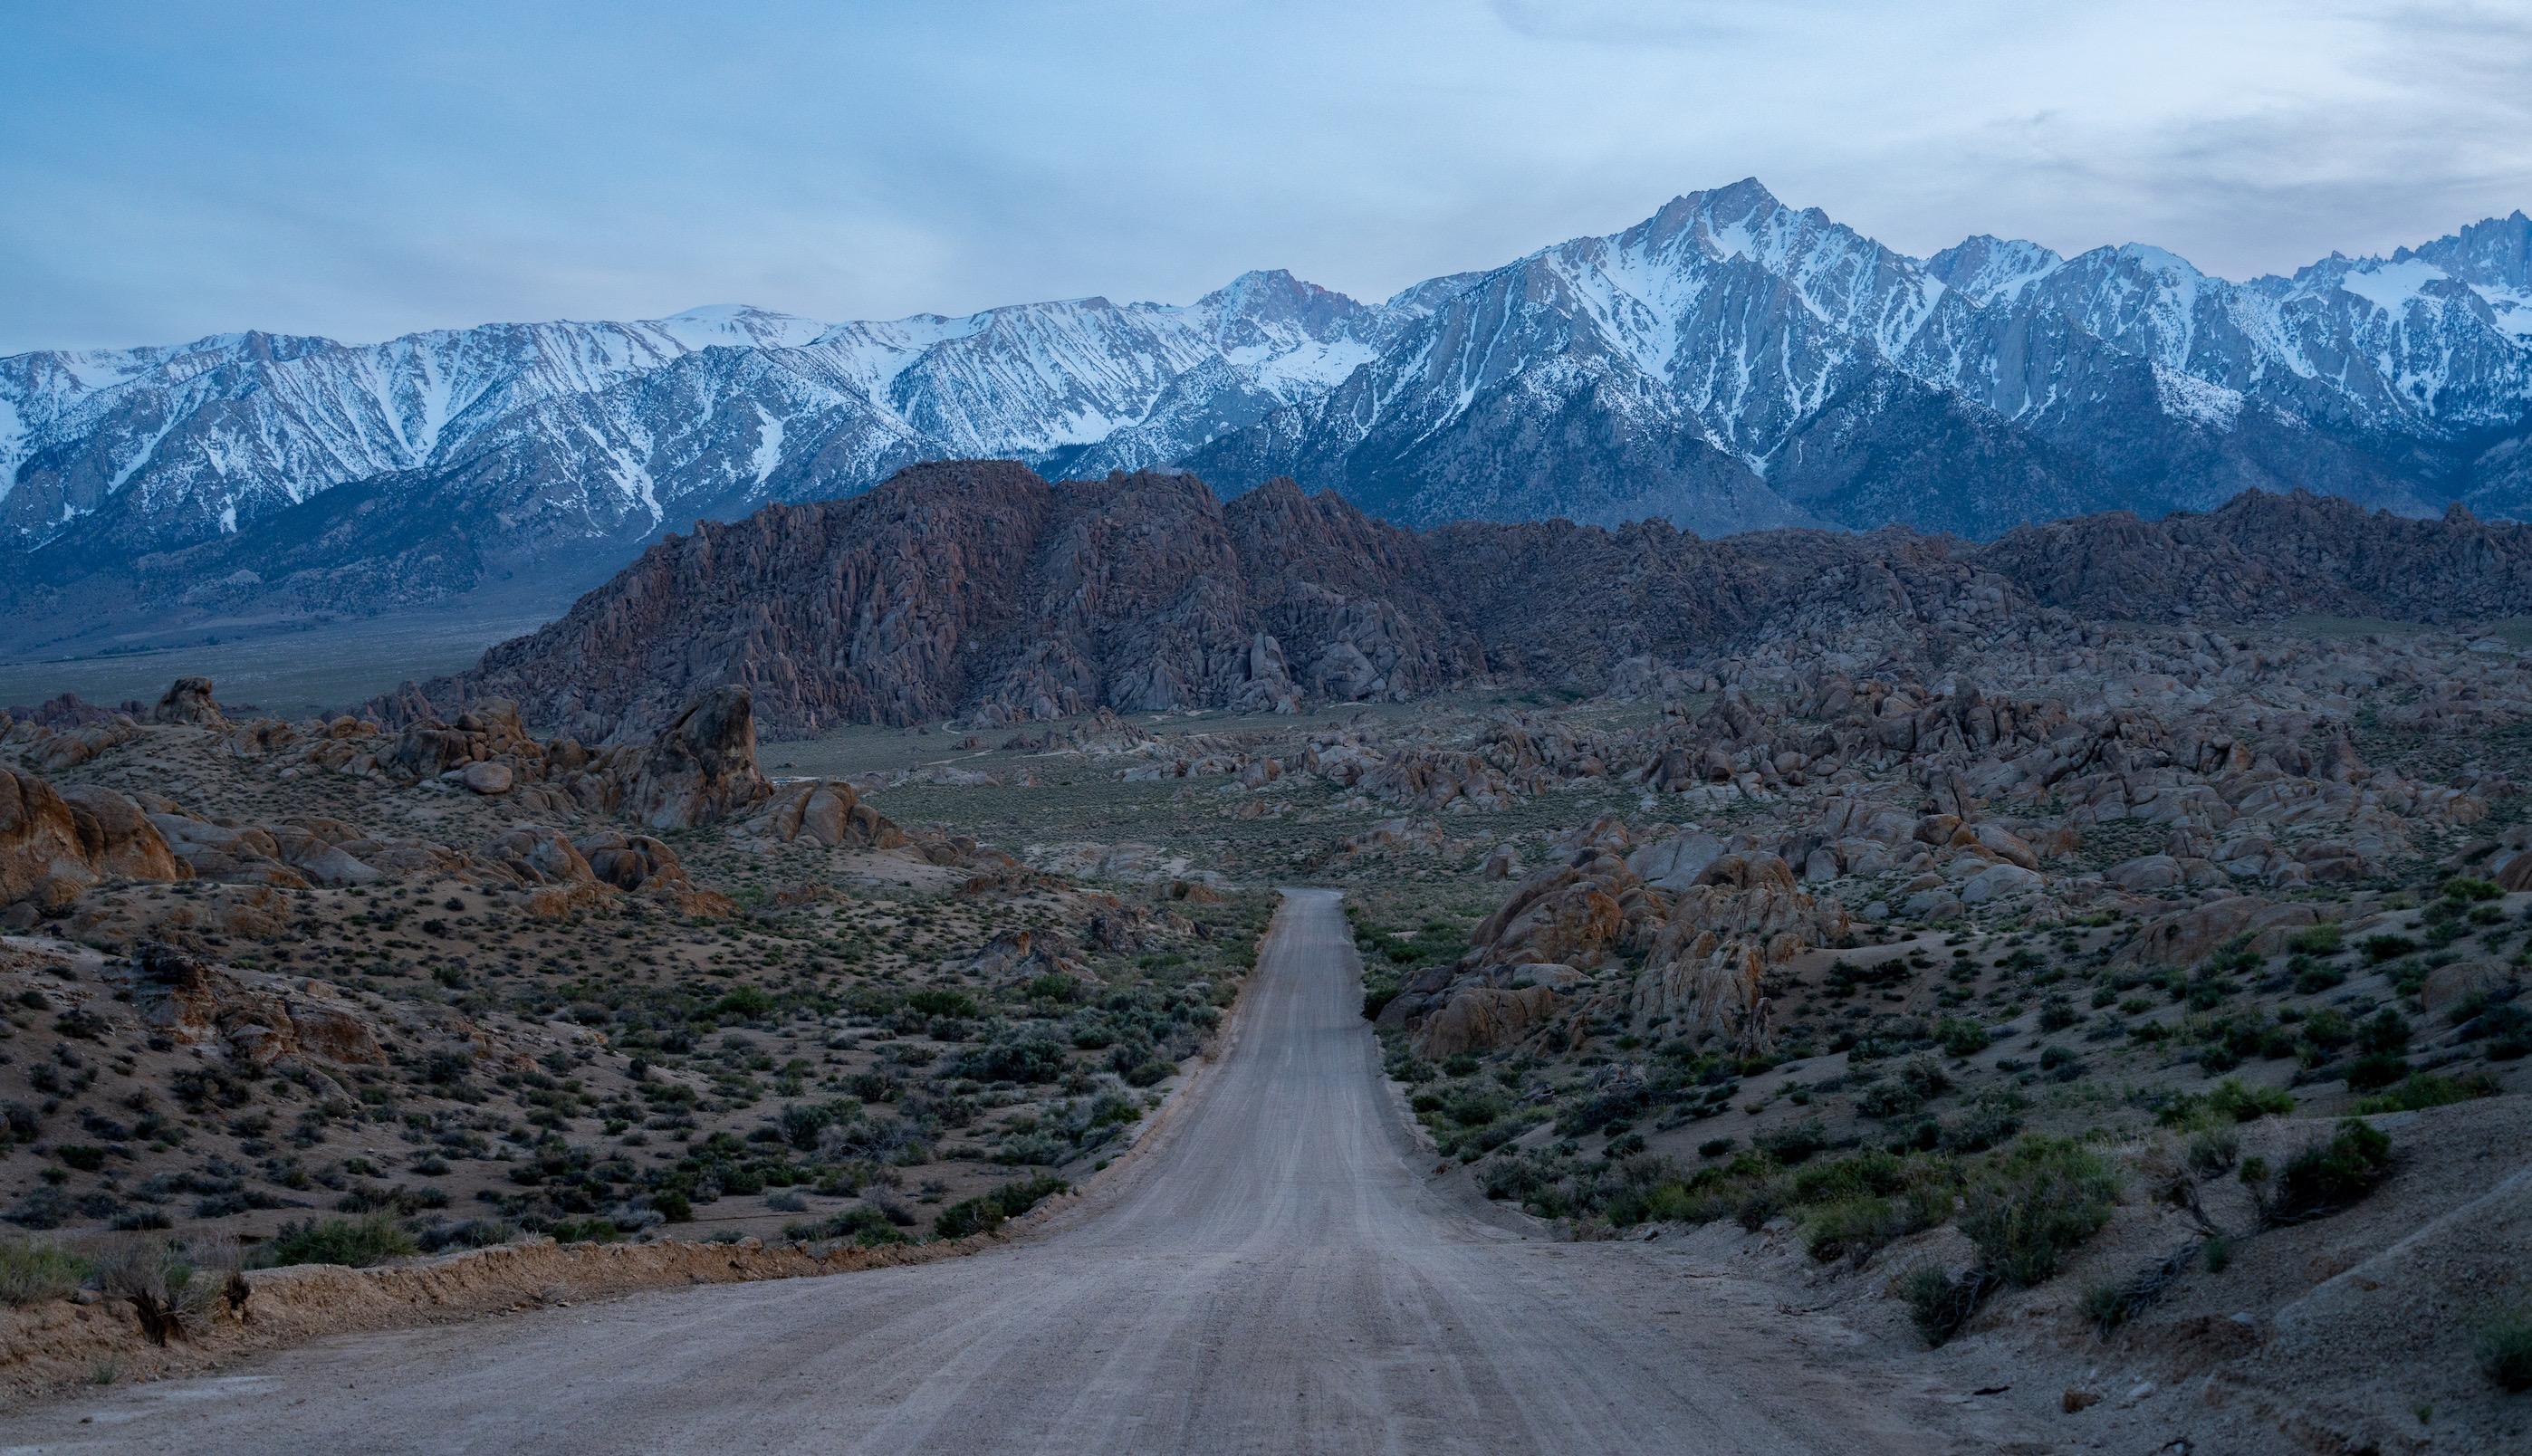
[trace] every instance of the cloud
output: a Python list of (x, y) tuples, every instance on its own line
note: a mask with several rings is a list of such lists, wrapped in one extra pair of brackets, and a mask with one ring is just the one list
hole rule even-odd
[(1490, 0), (1491, 9), (1504, 25), (1520, 34), (1539, 38), (1609, 45), (1683, 45), (1747, 34), (1782, 13), (1784, 5), (1758, 0), (1683, 0), (1673, 4), (1657, 0)]
[(1976, 230), (2024, 235), (2062, 250), (2152, 240), (2228, 274), (2289, 268), (2333, 250), (2380, 251), (2532, 202), (2532, 18), (2516, 7), (2417, 0), (2393, 10), (2342, 0), (2131, 0), (2118, 7), (1940, 0), (1903, 7), (1847, 0), (1234, 0), (1198, 7), (1122, 0), (1059, 7), (989, 0), (951, 9), (897, 0), (599, 12), (451, 0), (412, 44), (381, 48), (362, 16), (318, 5), (248, 25), (213, 0), (165, 0), (145, 19), (29, 12), (0, 53), (17, 144), (0, 151), (0, 350), (163, 341), (251, 326), (358, 339), (494, 319), (655, 316), (705, 301), (743, 301), (834, 320), (1084, 295), (1185, 301), (1251, 266), (1281, 266), (1364, 298), (1442, 272), (1493, 266), (1550, 241), (1628, 226), (1675, 194), (1755, 174), (1779, 195), (1922, 256)]
[(2061, 107), (1996, 118), (1958, 138), (1959, 166), (1941, 195), (1942, 211), (1976, 209), (1981, 195), (2022, 198), (2050, 219), (2043, 240), (2069, 249), (2141, 238), (2158, 242), (2213, 272), (2235, 276), (2289, 268), (2335, 251), (2370, 255), (2425, 240), (2532, 199), (2532, 136), (2521, 123), (2532, 111), (2532, 19), (2450, 5), (2417, 5), (2387, 15), (2374, 10), (2338, 13), (2362, 40), (2349, 51), (2363, 60), (2342, 74), (2319, 73), (2295, 90), (2263, 86), (2220, 105), (2143, 119)]

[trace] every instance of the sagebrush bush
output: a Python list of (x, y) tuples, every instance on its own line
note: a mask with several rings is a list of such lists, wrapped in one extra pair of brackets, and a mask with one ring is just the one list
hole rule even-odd
[(1965, 1194), (1959, 1225), (1981, 1254), (1981, 1266), (2014, 1286), (2035, 1286), (2055, 1273), (2064, 1255), (2092, 1238), (2109, 1221), (2121, 1186), (2117, 1170), (2106, 1158), (2070, 1140), (2030, 1136), (1996, 1158), (1972, 1181)]
[(1824, 1261), (1842, 1256), (1859, 1265), (1893, 1242), (1940, 1223), (1952, 1211), (1953, 1195), (1949, 1188), (1928, 1185), (1911, 1188), (1891, 1195), (1868, 1194), (1848, 1197), (1817, 1207), (1805, 1216), (1803, 1230), (1807, 1251)]
[(935, 1219), (936, 1234), (944, 1238), (958, 1238), (992, 1231), (1010, 1218), (1023, 1214), (1044, 1198), (1064, 1192), (1069, 1187), (1062, 1178), (1046, 1176), (1005, 1185), (985, 1194), (949, 1205)]
[(1940, 1346), (1960, 1330), (1975, 1313), (1994, 1280), (1984, 1269), (1972, 1269), (1956, 1277), (1938, 1267), (1929, 1265), (1915, 1269), (1901, 1285), (1901, 1294), (1910, 1306), (1912, 1323), (1929, 1346)]
[(2483, 1325), (2476, 1342), (2475, 1352), (2481, 1371), (2492, 1381), (2511, 1393), (2532, 1390), (2532, 1313), (2517, 1313), (2496, 1317)]
[(87, 1262), (48, 1241), (12, 1239), (0, 1241), (0, 1303), (19, 1308), (69, 1296), (88, 1273)]
[(416, 1252), (419, 1244), (391, 1214), (375, 1213), (362, 1217), (299, 1221), (285, 1224), (275, 1237), (257, 1252), (257, 1263), (266, 1266), (297, 1264), (334, 1264), (361, 1267)]
[(2360, 1115), (2422, 1110), (2499, 1094), (2501, 1089), (2497, 1082), (2485, 1074), (2472, 1074), (2457, 1077), (2447, 1077), (2429, 1074), (2413, 1073), (2386, 1093), (2361, 1099), (2354, 1109)]
[(2389, 1136), (2357, 1118), (2343, 1120), (2328, 1140), (2312, 1142), (2291, 1156), (2278, 1176), (2270, 1217), (2276, 1222), (2290, 1222), (2334, 1212), (2361, 1199), (2389, 1175), (2392, 1165)]
[(785, 1238), (806, 1241), (847, 1239), (864, 1248), (874, 1248), (910, 1242), (884, 1210), (876, 1206), (865, 1206), (815, 1221), (787, 1224), (782, 1231)]
[(2127, 1283), (2116, 1278), (2094, 1281), (2086, 1287), (2082, 1302), (2082, 1308), (2086, 1315), (2105, 1337), (2125, 1322), (2134, 1310)]
[(161, 1346), (196, 1333), (221, 1303), (242, 1308), (248, 1294), (234, 1238), (205, 1237), (180, 1244), (148, 1235), (118, 1236), (100, 1245), (90, 1260), (97, 1286), (106, 1297), (130, 1302), (145, 1337)]

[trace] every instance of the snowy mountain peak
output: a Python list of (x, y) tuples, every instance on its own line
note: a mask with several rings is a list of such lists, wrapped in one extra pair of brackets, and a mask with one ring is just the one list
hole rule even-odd
[(737, 347), (791, 348), (806, 345), (824, 333), (828, 326), (812, 320), (747, 305), (704, 305), (651, 322), (685, 348)]
[(2111, 250), (2120, 261), (2145, 271), (2172, 278), (2201, 279), (2207, 276), (2191, 262), (2170, 251), (2150, 244), (2128, 243)]
[(2518, 208), (2503, 218), (2488, 219), (2465, 226), (2456, 233), (2413, 249), (2401, 248), (2391, 256), (2394, 262), (2420, 258), (2472, 285), (2513, 291), (2532, 290), (2532, 219)]
[(2013, 300), (2062, 266), (2066, 261), (2051, 250), (2031, 241), (2002, 239), (1988, 234), (1978, 234), (1939, 252), (1927, 262), (1927, 270), (1937, 280), (1981, 305)]
[(1234, 318), (1262, 322), (1291, 322), (1314, 337), (1324, 337), (1332, 329), (1365, 311), (1365, 306), (1345, 295), (1298, 278), (1286, 269), (1246, 271), (1198, 301), (1197, 309), (1208, 309), (1227, 319)]
[(1771, 269), (1781, 266), (1790, 238), (1810, 222), (1828, 223), (1824, 214), (1799, 213), (1785, 205), (1755, 178), (1747, 178), (1723, 188), (1690, 193), (1672, 200), (1645, 221), (1617, 235), (1612, 241), (1623, 246), (1653, 253), (1668, 252), (1683, 240), (1693, 242), (1713, 259), (1746, 258)]

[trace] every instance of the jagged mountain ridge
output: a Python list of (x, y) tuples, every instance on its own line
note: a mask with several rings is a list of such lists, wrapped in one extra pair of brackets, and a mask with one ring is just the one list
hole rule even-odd
[[(1234, 489), (1285, 474), (1398, 521), (1662, 518), (1706, 534), (1796, 524), (1915, 526), (1990, 537), (2025, 522), (2103, 509), (2206, 509), (2244, 489), (2312, 489), (2418, 515), (2463, 499), (2484, 515), (2532, 514), (2532, 221), (2519, 211), (2382, 260), (2326, 259), (2290, 276), (2230, 283), (2138, 244), (2064, 258), (2033, 244), (1978, 237), (1920, 262), (1750, 182), (1679, 198), (1632, 229), (1552, 246), (1491, 271), (1433, 279), (1370, 306), (1277, 273), (1251, 273), (1188, 306), (1074, 301), (833, 326), (750, 308), (705, 309), (652, 322), (507, 324), (417, 334), (367, 347), (251, 332), (165, 348), (0, 358), (0, 532), (19, 552), (0, 586), (17, 617), (73, 619), (123, 604), (200, 612), (370, 610), (440, 597), (504, 570), (558, 561), (595, 576), (671, 524), (857, 492), (921, 459), (1003, 455), (1076, 476), (1179, 462)], [(311, 508), (344, 487), (360, 487), (360, 532), (328, 531), (347, 506)]]
[(1892, 529), (1863, 534), (1793, 528), (1705, 541), (1659, 520), (1607, 529), (1569, 521), (1447, 524), (1421, 533), (1374, 519), (1332, 491), (1309, 495), (1286, 479), (1223, 501), (1186, 472), (1151, 471), (1052, 485), (1014, 461), (919, 466), (853, 499), (769, 506), (742, 520), (668, 537), (547, 627), (496, 647), (471, 671), (405, 688), (369, 708), (391, 721), (445, 717), (488, 698), (517, 702), (530, 720), (595, 742), (650, 731), (705, 687), (746, 685), (769, 733), (803, 737), (844, 723), (1024, 722), (1111, 709), (1284, 711), (1329, 701), (1408, 700), (1484, 678), (1594, 693), (1805, 632), (1867, 650), (1874, 632), (1901, 631), (1920, 641), (1960, 631), (2029, 631), (2042, 621), (2242, 621), (2312, 612), (2427, 621), (2477, 621), (2532, 611), (2532, 525), (2480, 522), (2458, 506), (2439, 520), (2400, 519), (2329, 496), (2246, 493), (2213, 513), (2147, 521), (2124, 511), (2020, 528), (1989, 544)]

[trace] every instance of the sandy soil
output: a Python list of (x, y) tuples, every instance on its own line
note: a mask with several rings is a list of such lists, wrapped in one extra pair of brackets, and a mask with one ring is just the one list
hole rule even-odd
[(973, 1258), (829, 1280), (699, 1290), (311, 1346), (218, 1378), (168, 1382), (64, 1403), (11, 1423), (13, 1450), (373, 1451), (1493, 1451), (1836, 1452), (2013, 1449), (2001, 1415), (1959, 1393), (1898, 1386), (1844, 1325), (1778, 1306), (1768, 1288), (1704, 1275), (1653, 1246), (1561, 1244), (1423, 1178), (1422, 1153), (1379, 1076), (1374, 1040), (1353, 1010), (1357, 968), (1336, 894), (1296, 891), (1279, 915), (1230, 1056), (1152, 1150), (1032, 1240)]

